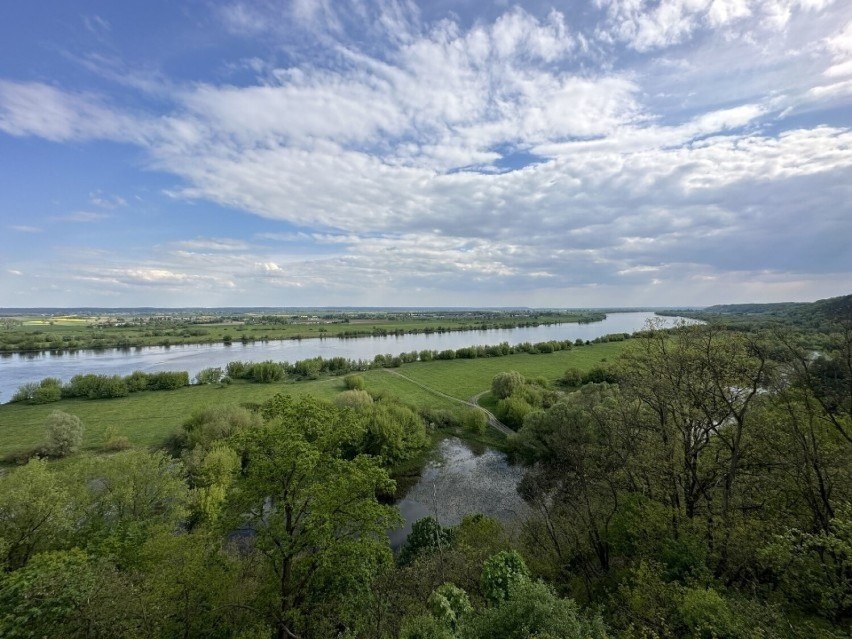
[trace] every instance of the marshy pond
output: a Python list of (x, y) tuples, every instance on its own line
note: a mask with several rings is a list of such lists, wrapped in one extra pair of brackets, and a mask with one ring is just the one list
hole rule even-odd
[(391, 545), (396, 549), (404, 542), (414, 522), (428, 516), (436, 517), (441, 525), (445, 526), (458, 524), (464, 515), (479, 513), (495, 518), (506, 524), (515, 524), (523, 520), (531, 510), (517, 493), (517, 487), (524, 473), (523, 466), (510, 464), (505, 454), (486, 447), (478, 447), (454, 437), (447, 437), (437, 444), (434, 459), (425, 466), (419, 479), (397, 503), (405, 522), (402, 527), (390, 532)]

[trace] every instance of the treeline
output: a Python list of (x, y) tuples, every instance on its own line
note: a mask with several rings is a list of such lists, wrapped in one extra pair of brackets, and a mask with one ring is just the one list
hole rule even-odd
[(146, 373), (141, 371), (136, 371), (127, 376), (92, 374), (80, 374), (73, 376), (67, 384), (56, 378), (46, 378), (40, 381), (21, 385), (9, 402), (27, 402), (33, 404), (41, 404), (53, 402), (68, 398), (103, 399), (124, 397), (131, 393), (143, 391), (172, 390), (189, 385), (190, 381), (187, 371)]

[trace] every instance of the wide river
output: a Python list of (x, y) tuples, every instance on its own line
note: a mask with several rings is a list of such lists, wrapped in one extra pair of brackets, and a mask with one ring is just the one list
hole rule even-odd
[[(343, 357), (354, 360), (372, 360), (376, 354), (398, 354), (411, 351), (456, 349), (474, 345), (491, 345), (507, 342), (511, 345), (527, 342), (533, 343), (554, 340), (591, 340), (610, 333), (631, 333), (645, 327), (648, 320), (658, 316), (650, 312), (630, 312), (626, 313), (610, 313), (604, 321), (587, 324), (569, 323), (532, 327), (358, 338), (321, 338), (247, 343), (144, 347), (124, 349), (83, 350), (67, 352), (47, 352), (0, 355), (0, 402), (7, 402), (22, 384), (53, 376), (67, 382), (75, 374), (92, 373), (111, 375), (126, 375), (137, 370), (148, 372), (168, 370), (189, 372), (191, 377), (204, 368), (225, 366), (230, 360), (261, 361), (268, 360), (293, 362), (319, 356), (326, 358)], [(662, 318), (669, 324), (676, 318)]]

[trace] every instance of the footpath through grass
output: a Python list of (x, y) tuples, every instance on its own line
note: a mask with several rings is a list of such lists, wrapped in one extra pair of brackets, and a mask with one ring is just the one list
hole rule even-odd
[[(42, 405), (0, 404), (0, 459), (19, 452), (33, 449), (43, 442), (45, 420), (51, 411), (60, 410), (76, 415), (83, 421), (85, 431), (83, 448), (98, 450), (109, 436), (125, 436), (133, 446), (161, 446), (194, 411), (211, 405), (260, 403), (279, 393), (298, 395), (310, 394), (330, 400), (345, 388), (341, 377), (291, 383), (258, 384), (238, 382), (228, 385), (192, 386), (172, 391), (151, 391), (132, 394), (123, 398), (100, 400), (66, 400)], [(431, 388), (463, 400), (489, 388), (494, 374), (515, 369), (528, 377), (544, 377), (552, 381), (558, 379), (569, 366), (585, 371), (604, 362), (615, 360), (624, 347), (625, 341), (592, 345), (548, 354), (532, 355), (524, 353), (495, 358), (445, 360), (407, 364), (394, 370)], [(432, 393), (405, 379), (381, 369), (374, 369), (363, 373), (368, 390), (387, 392), (419, 408), (461, 410), (461, 405)]]

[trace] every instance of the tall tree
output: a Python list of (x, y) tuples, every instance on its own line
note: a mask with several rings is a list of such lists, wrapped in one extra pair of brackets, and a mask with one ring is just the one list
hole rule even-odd
[[(264, 558), (271, 593), (265, 613), (274, 624), (279, 639), (319, 634), (324, 610), (345, 593), (353, 599), (359, 590), (366, 588), (378, 565), (391, 560), (387, 532), (398, 520), (396, 509), (379, 503), (377, 493), (393, 491), (393, 482), (374, 458), (352, 453), (351, 444), (364, 429), (353, 413), (322, 402), (279, 397), (266, 407), (267, 425), (237, 434), (232, 443), (242, 456), (242, 471), (231, 496), (229, 506), (233, 524), (248, 532), (251, 548)], [(341, 617), (337, 622), (347, 626), (350, 620)]]

